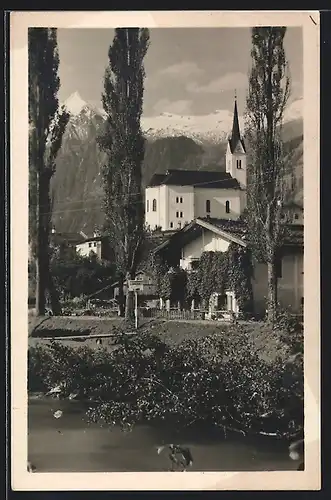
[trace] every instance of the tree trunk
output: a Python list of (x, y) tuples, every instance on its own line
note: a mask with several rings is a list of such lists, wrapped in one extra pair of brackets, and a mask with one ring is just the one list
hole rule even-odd
[(117, 299), (118, 301), (118, 313), (120, 317), (124, 317), (125, 311), (124, 291), (123, 289), (124, 283), (122, 277), (121, 279), (120, 277), (118, 286), (119, 292)]
[(48, 261), (47, 276), (47, 291), (48, 289), (51, 305), (52, 313), (57, 316), (62, 314), (61, 313), (61, 306), (58, 292), (54, 284), (53, 277), (50, 270), (49, 263)]
[(275, 258), (273, 260), (267, 263), (268, 281), (268, 285), (267, 308), (267, 319), (272, 325), (276, 322), (277, 308), (277, 282), (276, 269)]
[(131, 274), (132, 273), (128, 273), (127, 276), (127, 289), (125, 305), (125, 319), (129, 321), (129, 322), (134, 321), (134, 293), (128, 289), (128, 280), (134, 279)]
[(45, 272), (44, 239), (43, 223), (42, 194), (41, 178), (40, 173), (37, 176), (37, 184), (36, 188), (37, 192), (36, 221), (36, 238), (35, 251), (36, 273), (36, 316), (44, 316), (46, 303), (45, 292), (46, 288), (45, 277)]

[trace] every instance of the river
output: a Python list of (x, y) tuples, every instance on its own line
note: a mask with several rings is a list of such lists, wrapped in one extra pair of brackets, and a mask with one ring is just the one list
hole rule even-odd
[[(223, 434), (204, 433), (191, 430), (180, 434), (173, 432), (169, 429), (157, 429), (146, 426), (137, 426), (131, 433), (124, 433), (118, 428), (112, 429), (86, 424), (84, 406), (80, 402), (37, 399), (31, 399), (29, 403), (28, 416), (28, 449), (29, 459), (36, 468), (36, 472), (122, 472), (165, 471), (170, 470), (166, 452), (157, 455), (157, 447), (163, 444), (172, 442), (190, 447), (194, 460), (193, 467), (189, 470), (200, 471), (240, 471), (295, 470), (298, 464), (288, 458), (287, 444), (268, 438), (256, 439), (231, 436), (224, 440)], [(56, 410), (62, 410), (62, 416), (57, 419), (53, 416)]]

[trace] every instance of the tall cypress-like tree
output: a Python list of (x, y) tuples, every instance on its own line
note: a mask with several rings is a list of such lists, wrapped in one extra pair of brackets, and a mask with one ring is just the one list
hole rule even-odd
[(251, 163), (248, 179), (248, 220), (250, 227), (251, 242), (257, 253), (259, 258), (266, 262), (268, 271), (267, 317), (273, 324), (277, 314), (277, 266), (283, 244), (287, 221), (284, 205), (288, 196), (287, 181), (287, 176), (290, 166), (290, 157), (285, 153), (282, 135), (282, 128), (284, 113), (290, 93), (290, 82), (283, 42), (286, 31), (286, 27), (263, 27), (252, 29), (252, 66), (249, 81), (249, 88), (247, 100), (247, 135), (250, 146)]
[(58, 73), (59, 60), (57, 44), (57, 30), (53, 28), (30, 28), (28, 35), (29, 59), (29, 181), (29, 235), (32, 252), (36, 265), (36, 315), (45, 315), (46, 295), (47, 290), (49, 293), (54, 314), (60, 313), (59, 302), (50, 271), (49, 252), (49, 238), (51, 219), (50, 180), (55, 171), (55, 162), (57, 154), (60, 149), (65, 128), (69, 119), (69, 115), (63, 107), (59, 111), (59, 105), (57, 96), (60, 84)]
[[(145, 73), (143, 61), (149, 45), (149, 30), (142, 28), (117, 28), (108, 53), (109, 63), (105, 73), (102, 101), (107, 118), (105, 128), (98, 140), (100, 146), (107, 154), (107, 162), (103, 169), (103, 176), (105, 196), (104, 208), (105, 214), (105, 229), (110, 238), (120, 275), (120, 302), (121, 314), (124, 314), (123, 287), (124, 282), (129, 279), (134, 279), (137, 267), (141, 259), (144, 245), (144, 210), (142, 192), (142, 166), (145, 141), (142, 133), (140, 121), (142, 112)], [(131, 318), (133, 310), (133, 294), (128, 292), (126, 298), (125, 317)]]

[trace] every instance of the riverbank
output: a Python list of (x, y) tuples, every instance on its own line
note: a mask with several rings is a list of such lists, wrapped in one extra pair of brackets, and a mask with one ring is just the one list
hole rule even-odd
[[(30, 315), (28, 328), (29, 336), (29, 347), (49, 344), (49, 339), (59, 339), (62, 344), (73, 348), (77, 348), (83, 345), (94, 349), (100, 345), (95, 340), (102, 337), (102, 346), (107, 349), (113, 349), (116, 336), (129, 330), (122, 318), (72, 317), (53, 317), (37, 318)], [(208, 321), (152, 320), (147, 319), (139, 325), (138, 333), (148, 332), (156, 335), (169, 345), (178, 345), (189, 339), (197, 339), (212, 336), (225, 336), (230, 329), (232, 336), (235, 330), (228, 324)], [(264, 359), (272, 360), (287, 355), (288, 350), (281, 338), (278, 331), (272, 331), (265, 329), (263, 323), (252, 322), (244, 324), (245, 330), (254, 344), (256, 349)]]
[[(116, 427), (112, 429), (85, 422), (85, 409), (81, 402), (63, 400), (37, 399), (29, 399), (28, 418), (28, 456), (38, 472), (145, 472), (167, 471), (169, 467), (167, 453), (157, 455), (157, 447), (166, 443), (173, 442), (190, 447), (194, 459), (192, 471), (249, 471), (296, 470), (297, 463), (288, 458), (287, 442), (267, 438), (255, 439), (229, 435), (225, 440), (224, 435), (220, 432), (217, 439), (214, 432), (199, 432), (195, 430), (176, 432), (169, 428), (138, 426), (130, 433), (125, 433)], [(55, 419), (54, 412), (59, 409), (63, 412), (62, 417)]]

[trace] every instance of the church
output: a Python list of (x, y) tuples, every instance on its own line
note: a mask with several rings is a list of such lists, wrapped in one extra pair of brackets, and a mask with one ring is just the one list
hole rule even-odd
[(160, 229), (164, 231), (180, 230), (194, 219), (208, 217), (234, 220), (238, 218), (246, 207), (246, 159), (247, 155), (244, 141), (240, 133), (237, 103), (235, 98), (232, 132), (228, 140), (226, 154), (226, 171), (195, 171), (175, 169), (171, 169), (163, 174), (155, 174), (146, 188), (145, 193), (145, 223), (151, 230)]
[[(232, 131), (227, 143), (225, 172), (170, 170), (163, 174), (155, 174), (146, 189), (146, 223), (152, 230), (157, 228), (163, 231), (169, 231), (173, 233), (152, 251), (158, 255), (173, 268), (179, 267), (193, 273), (197, 263), (204, 252), (226, 252), (232, 242), (244, 248), (248, 245), (246, 223), (239, 218), (246, 207), (247, 171), (247, 153), (245, 144), (240, 132), (237, 104), (235, 99)], [(303, 208), (294, 203), (284, 205), (284, 214), (289, 211), (288, 228), (282, 248), (281, 256), (277, 265), (278, 299), (282, 307), (290, 308), (294, 312), (301, 314), (303, 305), (303, 266), (304, 262), (303, 247)], [(254, 275), (252, 281), (254, 312), (263, 316), (266, 308), (267, 284), (267, 267), (263, 262), (253, 261)], [(233, 290), (227, 290), (221, 306), (215, 308), (224, 308), (224, 299), (226, 303), (226, 310), (240, 314), (237, 298)]]

